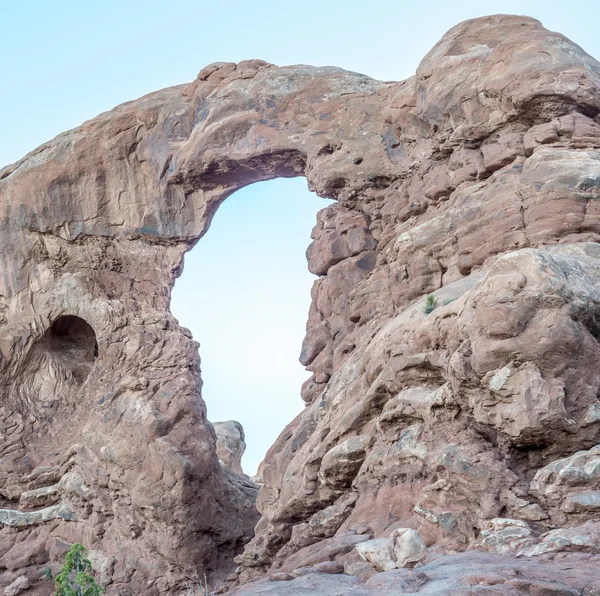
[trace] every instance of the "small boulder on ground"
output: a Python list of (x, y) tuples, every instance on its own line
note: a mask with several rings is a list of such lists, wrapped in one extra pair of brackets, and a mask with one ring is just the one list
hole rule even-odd
[(393, 532), (391, 537), (375, 539), (357, 544), (356, 549), (360, 557), (369, 563), (378, 571), (389, 571), (393, 569), (408, 567), (424, 559), (427, 555), (427, 547), (416, 530), (405, 528), (399, 528)]
[(29, 579), (25, 576), (20, 576), (11, 583), (11, 584), (4, 589), (5, 596), (16, 596), (25, 590), (27, 590), (30, 586)]
[(391, 533), (394, 540), (394, 556), (396, 560), (396, 567), (401, 568), (406, 567), (412, 563), (417, 563), (426, 557), (427, 553), (427, 548), (425, 544), (417, 531), (412, 529), (401, 528)]

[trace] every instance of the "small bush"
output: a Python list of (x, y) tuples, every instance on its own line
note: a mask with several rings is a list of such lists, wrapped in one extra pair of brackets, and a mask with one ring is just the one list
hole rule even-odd
[(437, 306), (437, 299), (433, 294), (429, 294), (426, 298), (425, 300), (424, 309), (423, 309), (425, 314), (427, 315), (431, 313)]
[(90, 561), (87, 557), (87, 552), (81, 543), (75, 543), (71, 547), (66, 556), (65, 562), (60, 573), (56, 578), (55, 583), (55, 596), (98, 596), (104, 591), (102, 587), (96, 583), (92, 575), (92, 566)]
[(191, 587), (188, 585), (184, 596), (214, 596), (215, 592), (209, 588), (208, 581), (205, 574), (203, 577), (203, 581), (198, 581), (196, 586)]

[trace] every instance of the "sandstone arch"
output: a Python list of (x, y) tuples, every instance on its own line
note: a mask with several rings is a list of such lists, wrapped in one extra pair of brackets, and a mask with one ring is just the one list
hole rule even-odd
[[(531, 19), (499, 15), (460, 24), (445, 35), (406, 82), (380, 82), (335, 68), (277, 67), (258, 61), (210, 65), (191, 84), (160, 91), (112, 110), (55, 139), (0, 172), (0, 240), (3, 274), (0, 278), (0, 430), (0, 493), (18, 503), (26, 492), (57, 484), (59, 502), (70, 509), (19, 535), (5, 525), (0, 529), (2, 582), (9, 581), (22, 544), (36, 545), (41, 559), (59, 556), (61, 543), (86, 536), (102, 563), (111, 592), (130, 589), (139, 594), (174, 593), (202, 564), (208, 572), (225, 568), (250, 538), (254, 522), (251, 490), (217, 464), (214, 435), (206, 420), (195, 344), (168, 313), (170, 291), (185, 253), (204, 234), (219, 203), (244, 184), (277, 176), (304, 175), (317, 193), (339, 201), (321, 214), (308, 255), (310, 268), (318, 275), (302, 358), (315, 374), (302, 391), (308, 408), (286, 428), (266, 458), (257, 533), (240, 558), (242, 580), (301, 564), (313, 545), (342, 536), (346, 547), (369, 531), (380, 535), (395, 523), (417, 527), (428, 543), (457, 550), (475, 546), (480, 528), (502, 512), (549, 529), (593, 519), (578, 496), (569, 512), (552, 495), (553, 472), (543, 464), (594, 446), (598, 438), (598, 372), (599, 344), (586, 328), (585, 310), (597, 310), (598, 240), (600, 65), (574, 44)], [(8, 399), (18, 384), (22, 364), (44, 324), (64, 312), (75, 313), (101, 332), (99, 362), (92, 368), (66, 436), (58, 433), (51, 453), (41, 439), (55, 428), (36, 415), (34, 403), (14, 412)], [(434, 292), (441, 307), (425, 320), (421, 300)], [(546, 446), (537, 459), (522, 458), (532, 442)], [(34, 555), (29, 573), (42, 565)]]

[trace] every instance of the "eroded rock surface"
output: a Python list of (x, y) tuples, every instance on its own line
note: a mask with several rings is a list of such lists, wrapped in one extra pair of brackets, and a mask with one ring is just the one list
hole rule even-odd
[(364, 581), (352, 575), (339, 575), (328, 573), (315, 566), (303, 568), (286, 577), (276, 576), (250, 583), (235, 591), (238, 596), (261, 596), (265, 595), (282, 596), (396, 596), (401, 594), (443, 596), (482, 596), (486, 595), (503, 596), (535, 595), (572, 596), (599, 593), (598, 573), (594, 566), (595, 562), (584, 555), (573, 554), (561, 561), (525, 560), (488, 553), (466, 552), (441, 557), (417, 569), (396, 569), (374, 575)]
[[(594, 593), (600, 580), (595, 516), (600, 500), (595, 458), (600, 426), (600, 248), (600, 64), (567, 39), (526, 17), (495, 16), (462, 23), (447, 33), (421, 63), (414, 78), (395, 84), (330, 67), (276, 67), (258, 60), (209, 65), (192, 84), (166, 89), (123, 105), (60, 136), (0, 172), (0, 241), (4, 275), (0, 279), (0, 494), (4, 510), (0, 515), (0, 583), (3, 587), (21, 576), (36, 582), (45, 564), (57, 566), (72, 541), (81, 540), (92, 552), (108, 594), (175, 594), (200, 572), (219, 578), (237, 554), (238, 567), (228, 585), (270, 577), (235, 589), (240, 593), (299, 594), (319, 589), (328, 594), (443, 593), (481, 593), (494, 584), (497, 593)], [(317, 275), (300, 360), (313, 374), (301, 389), (307, 408), (286, 427), (261, 464), (260, 519), (255, 531), (254, 484), (219, 463), (215, 432), (205, 416), (196, 343), (169, 313), (170, 291), (183, 263), (183, 256), (206, 231), (219, 204), (239, 188), (255, 181), (301, 175), (319, 195), (337, 200), (319, 214), (307, 253), (309, 269)], [(417, 531), (428, 551), (422, 567), (377, 573), (359, 557), (355, 545), (374, 539), (387, 541), (398, 528)], [(40, 523), (8, 525), (1, 519), (24, 519), (23, 514)], [(498, 550), (454, 555), (446, 551)]]
[(217, 456), (222, 465), (236, 474), (244, 475), (241, 462), (246, 447), (244, 430), (241, 424), (236, 421), (225, 421), (223, 422), (214, 422), (213, 426), (215, 430), (217, 440), (216, 447)]

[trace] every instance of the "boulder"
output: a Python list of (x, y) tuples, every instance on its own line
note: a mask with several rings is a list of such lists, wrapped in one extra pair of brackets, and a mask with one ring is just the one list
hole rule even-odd
[(360, 543), (355, 547), (360, 557), (372, 565), (378, 571), (388, 571), (396, 568), (396, 561), (394, 557), (394, 541), (388, 538), (379, 538)]
[(26, 576), (19, 576), (8, 586), (4, 590), (5, 596), (16, 596), (22, 592), (29, 589), (30, 583)]
[(360, 557), (369, 563), (378, 571), (388, 571), (392, 569), (407, 567), (424, 559), (427, 555), (427, 548), (418, 532), (412, 529), (404, 528), (398, 528), (392, 532), (391, 538), (382, 538), (370, 540), (357, 544), (356, 549)]
[(394, 530), (391, 537), (394, 538), (394, 557), (396, 561), (396, 567), (401, 568), (406, 567), (410, 564), (416, 563), (427, 557), (427, 548), (418, 532), (412, 529), (403, 528)]

